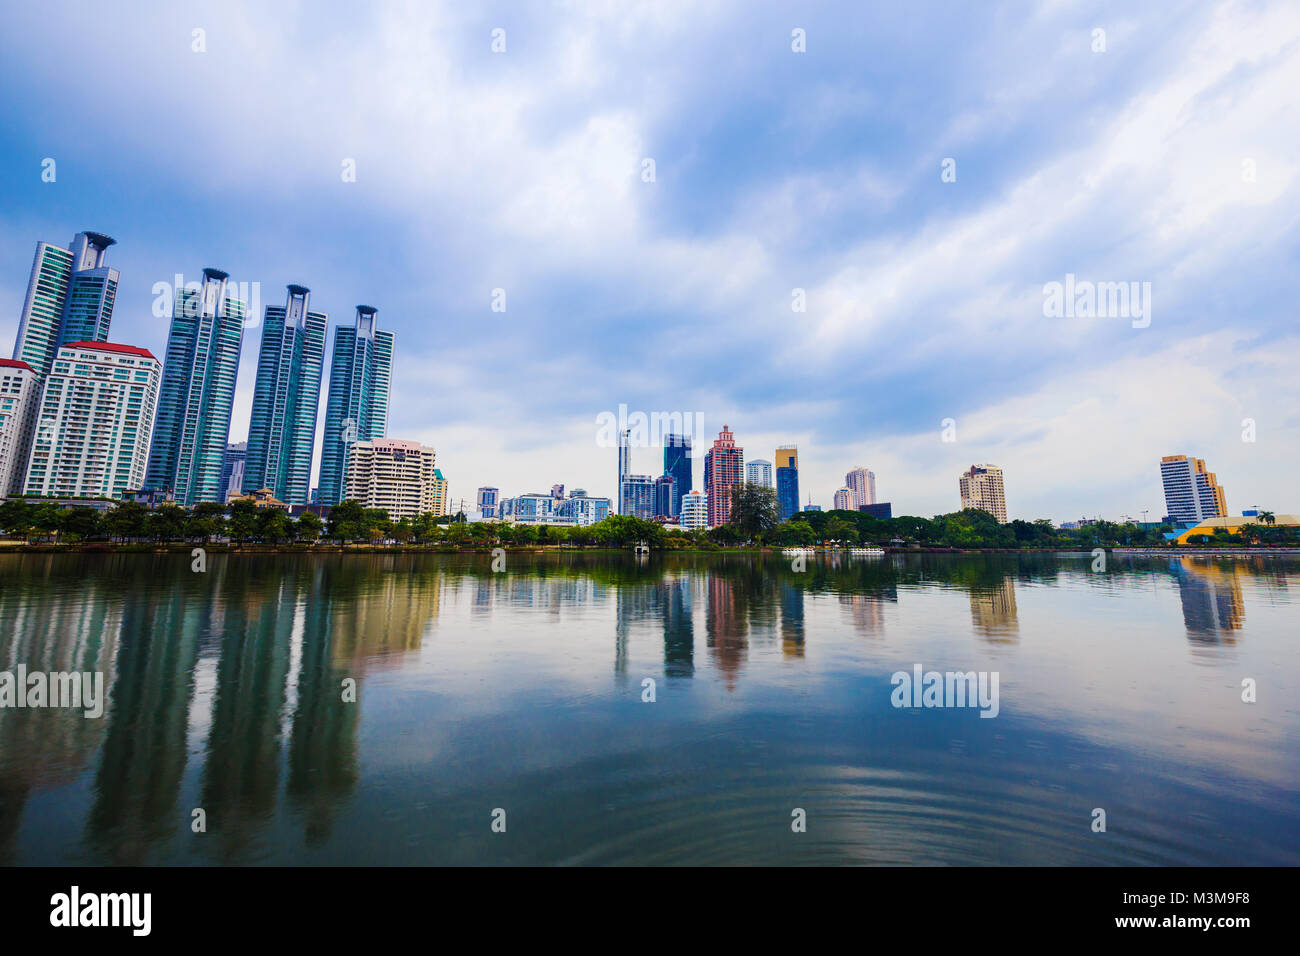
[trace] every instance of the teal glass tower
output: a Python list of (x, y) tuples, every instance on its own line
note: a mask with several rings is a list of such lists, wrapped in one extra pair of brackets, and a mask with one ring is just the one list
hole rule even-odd
[(170, 490), (179, 505), (222, 500), (221, 474), (229, 433), (246, 307), (244, 302), (227, 294), (228, 273), (205, 267), (200, 289), (177, 289), (145, 482), (146, 490)]
[(105, 235), (92, 232), (77, 233), (67, 249), (44, 242), (38, 243), (12, 357), (29, 365), (42, 381), (49, 374), (58, 348), (69, 343), (83, 341), (107, 341), (119, 278), (118, 271), (105, 266), (106, 250), (116, 241)]
[(332, 506), (340, 501), (346, 480), (347, 449), (354, 442), (386, 437), (388, 410), (394, 352), (394, 332), (377, 329), (376, 318), (377, 310), (370, 306), (358, 305), (354, 327), (337, 326), (335, 331), (324, 429), (319, 487), (319, 503)]
[(309, 288), (290, 284), (285, 306), (266, 306), (252, 407), (243, 484), (246, 490), (271, 489), (277, 499), (291, 505), (309, 504), (311, 478), (328, 314), (309, 310)]

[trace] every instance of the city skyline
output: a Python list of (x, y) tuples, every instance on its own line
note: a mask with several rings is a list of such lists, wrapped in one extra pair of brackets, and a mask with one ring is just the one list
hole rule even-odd
[[(512, 494), (565, 475), (610, 498), (618, 491), (591, 421), (606, 408), (698, 408), (711, 435), (727, 421), (762, 458), (786, 441), (801, 449), (800, 494), (827, 506), (847, 467), (867, 461), (898, 511), (932, 514), (953, 510), (952, 476), (974, 461), (997, 461), (1015, 481), (1012, 516), (1061, 520), (1163, 509), (1162, 484), (1150, 458), (1177, 451), (1211, 460), (1237, 501), (1293, 510), (1289, 480), (1300, 464), (1300, 388), (1291, 372), (1300, 346), (1283, 303), (1294, 301), (1295, 110), (1288, 92), (1300, 81), (1300, 13), (1291, 8), (1190, 10), (1179, 19), (1112, 7), (1106, 52), (1092, 51), (1093, 18), (1062, 6), (1013, 25), (977, 10), (948, 10), (920, 37), (906, 11), (751, 11), (737, 39), (735, 10), (595, 11), (571, 21), (519, 10), (499, 25), (490, 11), (431, 6), (422, 11), (372, 11), (348, 19), (346, 56), (355, 71), (304, 55), (301, 42), (342, 36), (328, 9), (287, 23), (250, 7), (238, 32), (214, 17), (204, 55), (190, 50), (191, 24), (164, 10), (125, 9), (111, 22), (15, 9), (0, 68), (7, 214), (0, 226), (0, 342), (14, 341), (35, 240), (58, 244), (91, 227), (115, 238), (107, 263), (120, 274), (112, 338), (163, 355), (167, 322), (153, 314), (154, 284), (209, 262), (261, 287), (263, 307), (301, 280), (322, 310), (343, 317), (356, 301), (375, 301), (403, 340), (389, 433), (438, 447), (458, 498), (485, 484)], [(1152, 282), (1152, 323), (1044, 317), (1043, 285), (1066, 278)], [(80, 93), (77, 78), (41, 51), (102, 65), (99, 96), (129, 109), (95, 111), (63, 129), (47, 120)], [(234, 150), (229, 124), (194, 122), (191, 136), (159, 140), (158, 117), (187, 116), (195, 102), (241, 103)], [(260, 330), (244, 335), (230, 441), (246, 440)], [(687, 345), (702, 328), (731, 344), (729, 363)], [(657, 450), (633, 449), (633, 472), (657, 475)], [(503, 24), (512, 39), (507, 54), (491, 54), (489, 31)], [(645, 87), (662, 61), (681, 65), (672, 82)], [(807, 31), (807, 53), (790, 52), (792, 27)], [(861, 71), (862, 49), (879, 51), (879, 70)], [(389, 104), (395, 76), (412, 98)], [(805, 291), (806, 312), (791, 311), (792, 289)], [(503, 369), (511, 341), (531, 343)], [(57, 179), (43, 181), (43, 158), (57, 162)], [(640, 178), (645, 158), (655, 159), (655, 181)], [(716, 50), (737, 51), (719, 75)], [(341, 180), (344, 160), (355, 161), (355, 182)], [(956, 441), (943, 442), (944, 419), (954, 420)], [(1051, 66), (1025, 50), (1054, 52)]]

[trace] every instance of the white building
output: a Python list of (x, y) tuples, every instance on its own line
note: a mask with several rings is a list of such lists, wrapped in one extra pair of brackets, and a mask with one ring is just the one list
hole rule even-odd
[(746, 463), (745, 479), (747, 483), (760, 485), (769, 488), (774, 487), (773, 483), (772, 462), (761, 459), (755, 459)]
[(1176, 522), (1196, 524), (1208, 518), (1227, 516), (1226, 500), (1223, 488), (1218, 485), (1215, 474), (1209, 472), (1203, 459), (1191, 458), (1185, 455), (1172, 455), (1161, 458), (1161, 474), (1168, 515)]
[(876, 490), (876, 475), (861, 465), (846, 473), (845, 480), (845, 486), (852, 494), (852, 504), (849, 510), (858, 510), (864, 505), (877, 503)]
[(986, 511), (992, 514), (999, 523), (1007, 524), (1007, 517), (1003, 473), (999, 467), (988, 464), (974, 465), (959, 476), (959, 487), (962, 509), (972, 508)]
[(22, 494), (40, 395), (40, 386), (36, 373), (28, 363), (18, 360), (0, 359), (0, 497)]
[(497, 519), (509, 523), (586, 527), (600, 522), (609, 517), (612, 509), (610, 498), (589, 496), (584, 489), (574, 489), (567, 498), (557, 498), (552, 495), (539, 493), (531, 493), (500, 499)]
[(849, 488), (845, 487), (837, 490), (834, 495), (833, 508), (836, 510), (857, 510), (855, 505), (853, 492)]
[(708, 528), (708, 499), (704, 493), (697, 491), (692, 491), (682, 497), (681, 528), (688, 531)]
[(404, 517), (413, 518), (425, 513), (441, 514), (441, 481), (435, 465), (435, 450), (417, 441), (378, 438), (354, 443), (347, 450), (345, 499), (357, 500), (366, 508), (383, 509), (394, 522)]
[(58, 349), (43, 387), (24, 485), (24, 494), (51, 497), (121, 497), (125, 491), (140, 489), (144, 483), (151, 434), (157, 407), (162, 365), (147, 349), (99, 341), (70, 343)]

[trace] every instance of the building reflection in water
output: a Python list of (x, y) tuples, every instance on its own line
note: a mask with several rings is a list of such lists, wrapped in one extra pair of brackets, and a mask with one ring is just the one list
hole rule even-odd
[(747, 602), (744, 590), (736, 586), (732, 579), (716, 571), (707, 574), (706, 643), (711, 659), (723, 676), (724, 683), (729, 691), (734, 690), (737, 677), (748, 653), (748, 633)]
[(973, 630), (992, 643), (1013, 643), (1017, 641), (1019, 632), (1015, 589), (1013, 579), (1006, 574), (995, 584), (980, 583), (972, 585), (969, 594)]
[(804, 592), (801, 586), (784, 581), (780, 584), (781, 592), (781, 631), (782, 649), (784, 657), (799, 658), (804, 657), (805, 628), (804, 609)]
[(662, 614), (665, 675), (669, 678), (692, 678), (694, 674), (694, 638), (692, 612), (692, 594), (690, 578), (680, 574), (669, 578), (660, 585)]
[(1237, 631), (1243, 629), (1245, 618), (1245, 605), (1239, 573), (1239, 568), (1234, 559), (1222, 562), (1213, 562), (1193, 557), (1183, 557), (1170, 562), (1170, 570), (1178, 584), (1185, 627), (1189, 638), (1201, 643), (1235, 643)]

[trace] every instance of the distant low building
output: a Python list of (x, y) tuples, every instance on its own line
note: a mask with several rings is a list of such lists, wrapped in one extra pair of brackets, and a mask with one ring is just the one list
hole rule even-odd
[(708, 496), (698, 491), (692, 491), (682, 496), (682, 510), (680, 518), (680, 525), (682, 529), (690, 531), (707, 529), (709, 525), (708, 516)]
[(287, 511), (290, 509), (288, 504), (276, 498), (272, 489), (264, 488), (244, 494), (238, 495), (231, 498), (228, 504), (233, 505), (238, 502), (245, 501), (252, 501), (258, 509), (276, 508)]
[(858, 506), (858, 511), (878, 519), (892, 519), (892, 504), (889, 502), (878, 503), (865, 504)]

